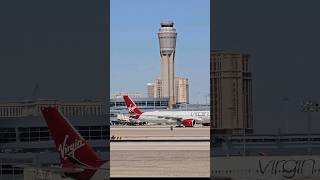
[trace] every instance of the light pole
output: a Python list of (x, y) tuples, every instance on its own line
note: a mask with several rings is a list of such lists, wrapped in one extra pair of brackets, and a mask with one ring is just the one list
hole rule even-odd
[(206, 105), (210, 104), (207, 102), (211, 99), (208, 98), (210, 98), (210, 94), (206, 94), (205, 97), (206, 101)]
[(288, 123), (287, 121), (289, 117), (288, 112), (288, 108), (289, 98), (285, 97), (286, 98), (282, 98), (282, 103), (283, 101), (285, 105), (283, 106), (285, 106), (284, 111), (286, 111), (282, 114), (286, 115), (282, 118), (284, 118), (284, 133), (287, 134), (288, 132), (287, 123)]
[(305, 101), (302, 105), (302, 109), (301, 110), (302, 112), (306, 112), (307, 114), (307, 125), (308, 131), (307, 129), (308, 133), (308, 154), (311, 154), (310, 143), (311, 126), (311, 112), (318, 112), (319, 110), (319, 105), (318, 103), (314, 101), (308, 100), (309, 101)]
[[(242, 126), (243, 130), (243, 156), (246, 156), (246, 130), (248, 127), (248, 122), (246, 118), (244, 119), (243, 120), (243, 128)], [(243, 91), (242, 92), (243, 96), (242, 97), (244, 100), (248, 95), (248, 93)]]
[(243, 122), (243, 156), (246, 156), (246, 128)]

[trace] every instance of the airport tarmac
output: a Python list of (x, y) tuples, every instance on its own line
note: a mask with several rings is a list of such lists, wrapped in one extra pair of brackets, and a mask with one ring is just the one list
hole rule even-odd
[[(146, 141), (141, 141), (137, 142), (131, 141), (123, 141), (111, 142), (110, 146), (111, 168), (110, 177), (209, 177), (210, 171), (210, 151), (210, 141), (188, 141), (196, 137), (206, 138), (209, 139), (209, 128), (174, 128), (172, 132), (169, 127), (132, 128), (118, 127), (116, 128), (111, 128), (111, 135), (124, 137), (122, 140), (129, 139), (146, 139)], [(163, 141), (160, 142), (154, 141), (150, 137)], [(174, 139), (183, 140), (178, 142), (172, 141)]]
[(178, 128), (174, 127), (172, 131), (169, 126), (163, 126), (161, 127), (157, 126), (145, 127), (147, 126), (137, 127), (125, 127), (121, 126), (123, 127), (111, 127), (110, 132), (110, 137), (114, 136), (115, 137), (121, 137), (122, 140), (177, 140), (181, 139), (186, 140), (209, 140), (210, 138), (210, 129), (209, 127), (205, 127), (191, 128), (193, 127), (185, 128)]

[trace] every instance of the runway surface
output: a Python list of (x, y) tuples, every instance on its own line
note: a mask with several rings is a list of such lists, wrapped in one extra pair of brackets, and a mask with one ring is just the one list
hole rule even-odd
[[(210, 148), (209, 141), (195, 141), (191, 142), (185, 139), (199, 138), (200, 137), (209, 139), (209, 128), (175, 128), (172, 132), (169, 127), (162, 128), (155, 127), (151, 128), (111, 128), (111, 135), (123, 137), (123, 140), (128, 139), (150, 139), (155, 138), (165, 140), (161, 142), (146, 141), (144, 142), (110, 142), (111, 154), (111, 177), (209, 177), (210, 166), (209, 149)], [(171, 139), (182, 139), (186, 140), (182, 142), (172, 142)]]
[(205, 139), (209, 140), (210, 138), (210, 128), (206, 127), (192, 128), (174, 128), (171, 132), (170, 126), (164, 127), (154, 127), (150, 126), (152, 127), (112, 127), (111, 129), (110, 136), (121, 137), (121, 139), (126, 140), (142, 139), (145, 140), (172, 140), (181, 139), (186, 140)]

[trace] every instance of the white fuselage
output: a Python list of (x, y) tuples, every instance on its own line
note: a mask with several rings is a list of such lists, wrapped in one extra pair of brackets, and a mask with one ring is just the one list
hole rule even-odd
[(142, 122), (157, 123), (167, 123), (165, 124), (177, 123), (177, 121), (180, 121), (186, 119), (191, 119), (195, 120), (196, 124), (207, 123), (211, 122), (210, 121), (210, 111), (154, 111), (150, 112), (145, 112), (139, 116), (141, 117), (137, 118)]
[(215, 180), (223, 179), (236, 180), (302, 180), (320, 180), (320, 156), (231, 156), (229, 157), (211, 157), (211, 176)]

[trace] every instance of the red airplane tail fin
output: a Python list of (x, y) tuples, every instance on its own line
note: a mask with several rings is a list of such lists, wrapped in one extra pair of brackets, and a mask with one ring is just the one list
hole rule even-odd
[(129, 111), (130, 116), (136, 118), (136, 119), (139, 118), (139, 117), (143, 112), (138, 108), (134, 102), (128, 95), (124, 95), (123, 98), (127, 107)]
[(61, 115), (57, 108), (53, 107), (47, 107), (41, 109), (42, 114), (48, 126), (49, 131), (59, 153), (61, 162), (64, 167), (69, 167), (75, 165), (71, 160), (70, 162), (70, 157), (79, 161), (84, 165), (93, 166), (98, 166), (97, 162), (101, 162), (100, 158), (91, 147), (81, 136), (78, 132), (63, 115)]

